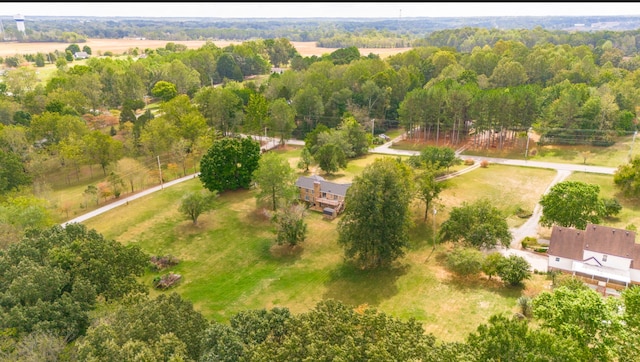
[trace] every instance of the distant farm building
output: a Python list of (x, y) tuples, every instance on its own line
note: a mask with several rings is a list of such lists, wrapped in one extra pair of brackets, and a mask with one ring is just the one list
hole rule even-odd
[(74, 53), (74, 59), (78, 60), (79, 59), (85, 59), (89, 58), (89, 54), (87, 52), (81, 51), (82, 52), (78, 52)]

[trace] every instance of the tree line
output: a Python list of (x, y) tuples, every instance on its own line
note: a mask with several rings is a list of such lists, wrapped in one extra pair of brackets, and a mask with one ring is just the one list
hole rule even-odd
[[(136, 280), (145, 268), (148, 257), (135, 246), (124, 246), (78, 224), (69, 224), (66, 228), (56, 227), (30, 233), (19, 243), (0, 251), (0, 269), (4, 277), (0, 283), (0, 356), (4, 360), (111, 361), (145, 360), (150, 361), (218, 361), (365, 360), (485, 361), (493, 359), (575, 361), (632, 361), (638, 358), (638, 311), (640, 288), (634, 285), (623, 291), (621, 298), (604, 298), (572, 277), (555, 276), (553, 287), (532, 298), (523, 297), (518, 301), (519, 311), (516, 315), (494, 314), (461, 342), (440, 342), (414, 320), (402, 320), (367, 306), (350, 306), (331, 299), (319, 302), (307, 312), (294, 315), (285, 307), (241, 311), (231, 317), (229, 323), (209, 321), (186, 300), (175, 293), (163, 293), (151, 299)], [(96, 314), (99, 303), (108, 307)]]

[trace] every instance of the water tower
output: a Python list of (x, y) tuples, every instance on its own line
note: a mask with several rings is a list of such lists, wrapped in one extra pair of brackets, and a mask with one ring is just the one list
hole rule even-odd
[(15, 23), (16, 21), (17, 30), (23, 33), (25, 33), (25, 31), (24, 16), (19, 14), (17, 15), (14, 16)]

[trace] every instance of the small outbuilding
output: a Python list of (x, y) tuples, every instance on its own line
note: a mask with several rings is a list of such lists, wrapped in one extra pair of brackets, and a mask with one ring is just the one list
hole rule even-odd
[(337, 215), (337, 213), (335, 209), (329, 207), (325, 207), (323, 210), (323, 215), (325, 219), (334, 219)]

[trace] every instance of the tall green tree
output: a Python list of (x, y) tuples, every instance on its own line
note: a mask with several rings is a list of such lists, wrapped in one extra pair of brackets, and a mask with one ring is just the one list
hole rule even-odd
[(429, 212), (434, 201), (438, 199), (441, 192), (446, 188), (446, 183), (436, 180), (436, 172), (432, 169), (427, 169), (416, 176), (415, 184), (416, 186), (416, 197), (425, 204), (425, 212), (423, 221), (427, 221)]
[(2, 166), (0, 169), (0, 195), (4, 194), (10, 191), (18, 189), (21, 186), (25, 186), (31, 184), (31, 178), (18, 154), (11, 152), (6, 152), (0, 149), (0, 163)]
[(89, 133), (83, 137), (83, 141), (85, 148), (86, 157), (90, 162), (99, 164), (103, 170), (103, 174), (106, 175), (106, 169), (109, 165), (118, 161), (122, 157), (123, 149), (123, 144), (109, 135), (97, 130)]
[(627, 197), (640, 198), (640, 157), (636, 157), (628, 163), (619, 166), (614, 174), (614, 183), (623, 193)]
[(279, 207), (290, 204), (296, 198), (297, 189), (295, 185), (296, 178), (294, 169), (290, 166), (289, 161), (278, 154), (273, 152), (267, 152), (260, 157), (257, 168), (254, 172), (252, 177), (258, 192), (256, 196), (258, 203), (265, 203), (271, 206), (272, 211), (276, 211)]
[(345, 168), (347, 164), (346, 156), (342, 148), (335, 144), (331, 143), (327, 143), (319, 147), (314, 154), (313, 158), (318, 165), (325, 173), (330, 174), (337, 172), (340, 168)]
[(269, 105), (269, 119), (268, 124), (271, 130), (280, 137), (280, 144), (284, 146), (286, 139), (290, 138), (295, 127), (295, 109), (290, 106), (284, 98), (278, 98)]
[(551, 291), (544, 291), (533, 299), (533, 315), (539, 322), (541, 327), (559, 337), (569, 339), (577, 345), (576, 355), (583, 361), (590, 360), (616, 360), (621, 357), (617, 352), (617, 338), (625, 327), (622, 323), (621, 308), (621, 300), (613, 298), (604, 298), (591, 288), (571, 289), (564, 287), (559, 287)]
[(404, 255), (404, 250), (408, 244), (408, 230), (410, 225), (409, 210), (409, 205), (412, 198), (413, 188), (411, 170), (404, 164), (393, 158), (386, 157), (377, 159), (363, 170), (362, 174), (355, 177), (351, 186), (347, 191), (345, 211), (338, 225), (339, 238), (338, 243), (344, 248), (346, 258), (354, 260), (357, 265), (365, 269), (370, 269), (389, 265), (398, 258)]
[(471, 203), (465, 202), (460, 206), (452, 209), (449, 215), (449, 219), (442, 224), (439, 233), (439, 240), (446, 241), (461, 242), (467, 245), (479, 248), (493, 248), (498, 244), (507, 247), (511, 244), (512, 236), (505, 218), (497, 208), (492, 205), (490, 200), (482, 198)]
[(198, 361), (203, 351), (202, 338), (209, 324), (203, 315), (194, 309), (192, 303), (182, 298), (176, 292), (168, 295), (162, 294), (152, 300), (143, 297), (131, 298), (128, 303), (117, 306), (116, 310), (107, 317), (97, 323), (88, 330), (86, 338), (78, 343), (78, 357), (82, 360), (118, 361), (133, 360), (164, 361)]
[(257, 168), (260, 160), (260, 146), (258, 142), (248, 138), (227, 138), (215, 139), (207, 152), (202, 158), (200, 164), (201, 173), (199, 177), (206, 189), (221, 192), (229, 190), (235, 190), (241, 188), (247, 189), (250, 187), (253, 173)]
[(165, 81), (159, 81), (152, 87), (151, 94), (155, 97), (157, 97), (166, 102), (178, 95), (178, 92), (176, 88), (175, 84)]
[(595, 184), (590, 184), (579, 181), (563, 181), (551, 187), (548, 193), (542, 196), (539, 203), (543, 208), (540, 223), (543, 226), (549, 227), (555, 224), (565, 227), (575, 227), (579, 229), (585, 229), (588, 223), (598, 224), (604, 211), (604, 204), (599, 198), (600, 187)]
[(261, 93), (255, 93), (250, 95), (249, 101), (245, 109), (245, 118), (243, 126), (243, 131), (248, 134), (255, 135), (261, 135), (267, 123), (269, 115), (269, 107), (266, 98)]

